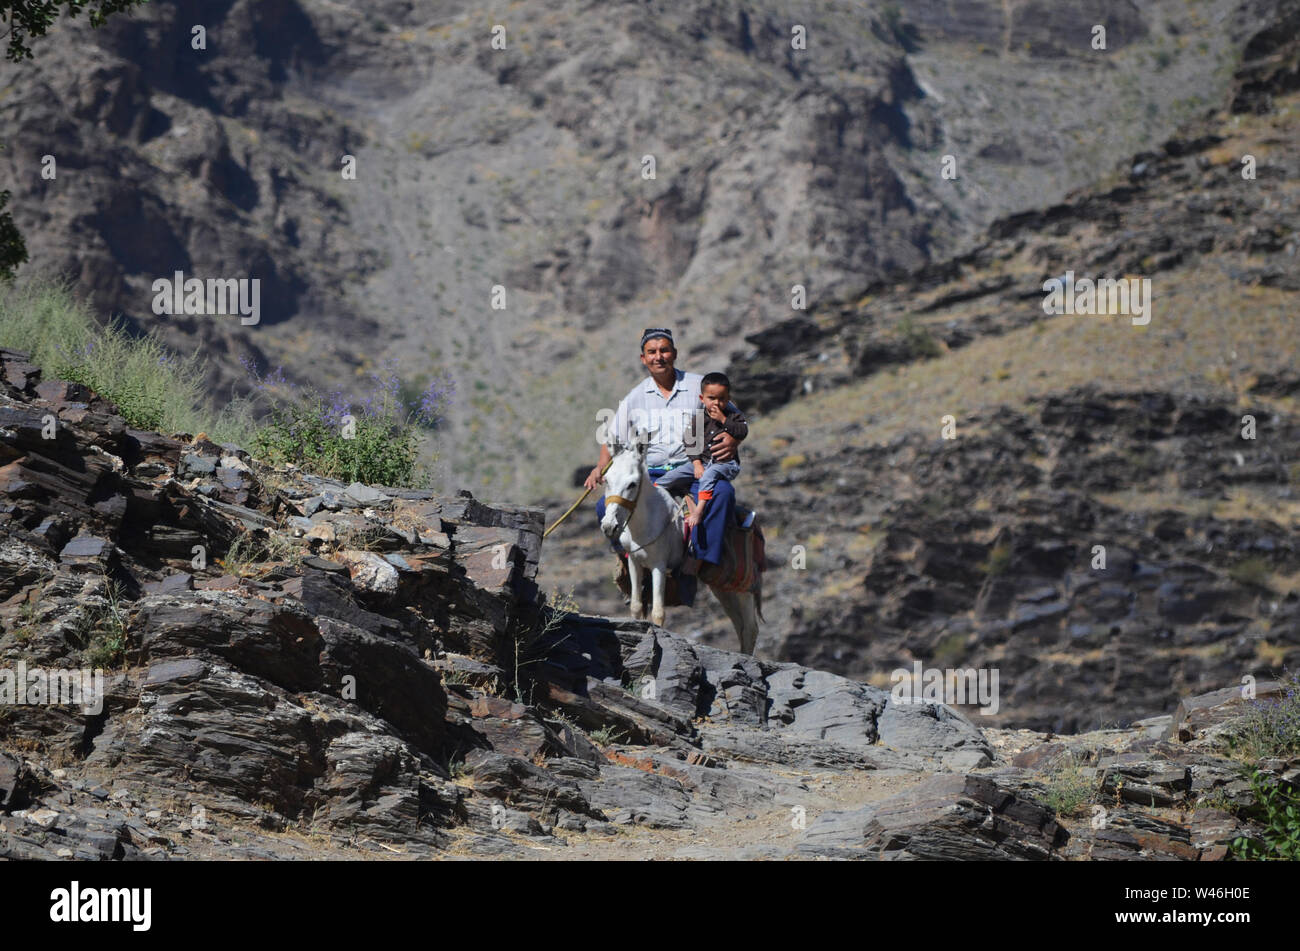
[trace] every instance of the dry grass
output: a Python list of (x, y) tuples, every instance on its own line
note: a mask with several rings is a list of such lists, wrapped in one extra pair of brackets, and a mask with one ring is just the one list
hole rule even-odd
[(827, 420), (860, 420), (868, 411), (875, 420), (853, 435), (854, 441), (882, 442), (909, 430), (939, 437), (942, 417), (950, 413), (958, 419), (958, 438), (973, 431), (962, 422), (972, 413), (987, 413), (1002, 404), (1020, 408), (1030, 399), (1084, 384), (1126, 389), (1194, 389), (1232, 400), (1243, 397), (1258, 373), (1294, 366), (1300, 356), (1294, 326), (1294, 295), (1278, 289), (1235, 285), (1216, 270), (1182, 270), (1158, 275), (1153, 285), (1153, 313), (1150, 325), (1136, 327), (1125, 317), (1066, 316), (1046, 317), (1034, 325), (1000, 337), (986, 337), (941, 358), (905, 366), (832, 391), (814, 393), (774, 412), (765, 423), (771, 430), (827, 432)]
[(1300, 500), (1279, 499), (1253, 486), (1238, 486), (1229, 490), (1227, 499), (1205, 499), (1189, 495), (1174, 488), (1151, 490), (1134, 488), (1112, 493), (1099, 493), (1095, 496), (1101, 503), (1129, 512), (1147, 514), (1159, 511), (1173, 510), (1194, 517), (1211, 517), (1220, 521), (1245, 520), (1267, 520), (1292, 529), (1300, 526)]

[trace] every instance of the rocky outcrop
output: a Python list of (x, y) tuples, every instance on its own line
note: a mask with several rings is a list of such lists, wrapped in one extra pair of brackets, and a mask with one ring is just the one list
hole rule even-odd
[(960, 717), (919, 737), (887, 727), (890, 698), (880, 690), (790, 665), (774, 665), (708, 648), (646, 625), (544, 613), (536, 591), (542, 513), (409, 490), (333, 482), (295, 471), (268, 471), (237, 447), (132, 430), (103, 399), (75, 385), (46, 380), (19, 353), (0, 351), (3, 517), (0, 657), (8, 669), (107, 670), (100, 699), (86, 711), (44, 701), (4, 703), (0, 742), (33, 755), (0, 758), (2, 853), (12, 857), (137, 858), (151, 856), (288, 854), (271, 840), (236, 847), (214, 831), (235, 823), (417, 852), (449, 847), (459, 837), (479, 852), (517, 851), (509, 835), (554, 840), (557, 829), (604, 835), (624, 824), (683, 829), (735, 806), (772, 802), (771, 764), (787, 762), (855, 768), (947, 768), (945, 755), (959, 747), (967, 765), (987, 762), (992, 749)]
[[(301, 858), (357, 854), (522, 856), (557, 851), (597, 858), (689, 831), (694, 841), (670, 846), (678, 857), (956, 859), (1215, 858), (1251, 827), (1249, 786), (1220, 747), (1246, 708), (1227, 694), (1188, 699), (1160, 726), (1076, 738), (984, 731), (942, 703), (904, 703), (884, 689), (812, 668), (724, 651), (643, 622), (562, 612), (537, 597), (541, 512), (388, 487), (338, 483), (288, 469), (268, 470), (235, 447), (132, 430), (96, 394), (46, 379), (16, 352), (0, 351), (0, 430), (5, 461), (0, 548), (0, 684), (10, 685), (0, 712), (0, 857), (36, 859)], [(1042, 772), (1064, 757), (1090, 765), (1098, 796), (1114, 798), (1111, 824), (1078, 828), (1044, 804)], [(101, 671), (103, 687), (71, 704), (31, 694), (30, 671), (76, 673)], [(1295, 782), (1300, 762), (1275, 761), (1264, 767), (1283, 782)], [(1216, 809), (1187, 823), (1174, 813), (1212, 797)], [(1262, 682), (1261, 699), (1282, 688)]]

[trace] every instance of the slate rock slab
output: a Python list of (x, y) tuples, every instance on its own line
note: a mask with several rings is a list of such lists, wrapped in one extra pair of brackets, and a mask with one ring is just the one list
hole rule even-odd
[(847, 813), (825, 813), (810, 825), (798, 851), (809, 856), (876, 858), (892, 860), (1043, 860), (1056, 858), (1070, 837), (1051, 811), (984, 777), (941, 774), (890, 798)]

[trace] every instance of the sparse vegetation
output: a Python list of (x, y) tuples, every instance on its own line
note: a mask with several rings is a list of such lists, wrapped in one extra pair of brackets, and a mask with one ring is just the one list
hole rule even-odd
[(338, 548), (366, 551), (382, 550), (384, 540), (393, 537), (385, 525), (369, 521), (353, 522), (338, 521), (334, 523)]
[(38, 614), (36, 600), (27, 600), (21, 606), (18, 613), (18, 623), (14, 630), (14, 634), (19, 643), (24, 643), (31, 639), (36, 634), (36, 622)]
[(894, 3), (888, 3), (882, 8), (881, 15), (884, 28), (888, 36), (893, 38), (906, 52), (913, 53), (919, 51), (919, 34), (915, 26), (905, 21), (903, 12), (899, 5)]
[(619, 742), (626, 739), (628, 735), (625, 731), (616, 731), (612, 725), (607, 724), (603, 727), (590, 733), (589, 735), (592, 741), (600, 746), (607, 746)]
[(300, 549), (291, 539), (278, 533), (248, 532), (236, 538), (223, 558), (217, 559), (217, 563), (226, 574), (239, 577), (262, 576), (269, 570), (271, 562), (285, 561)]
[(1267, 587), (1267, 583), (1272, 574), (1272, 568), (1268, 559), (1258, 556), (1250, 556), (1236, 563), (1228, 571), (1229, 577), (1241, 584), (1257, 587)]
[(129, 644), (128, 614), (121, 600), (121, 590), (113, 579), (106, 578), (102, 597), (88, 599), (66, 631), (71, 646), (82, 651), (85, 662), (91, 667), (102, 668), (112, 667), (122, 659)]
[(120, 321), (101, 328), (63, 282), (33, 281), (21, 287), (0, 287), (0, 346), (26, 352), (47, 377), (81, 383), (113, 403), (132, 426), (169, 433), (203, 431), (219, 441), (243, 441), (252, 431), (248, 405), (242, 401), (231, 401), (219, 412), (203, 397), (203, 365), (199, 355), (176, 356), (153, 335), (132, 335)]
[(1083, 765), (1076, 757), (1069, 755), (1062, 758), (1049, 773), (1045, 784), (1046, 788), (1039, 800), (1060, 816), (1072, 816), (1081, 812), (1084, 806), (1093, 802), (1100, 787), (1100, 781), (1094, 768)]
[(245, 364), (259, 397), (270, 403), (268, 421), (252, 436), (251, 450), (272, 464), (289, 462), (326, 477), (389, 486), (407, 486), (427, 481), (428, 473), (416, 466), (422, 428), (435, 429), (454, 388), (448, 379), (434, 379), (417, 399), (409, 402), (402, 395), (403, 385), (390, 363), (370, 373), (370, 390), (357, 400), (337, 390), (327, 396), (309, 387), (300, 387), (287, 381), (279, 368), (264, 378), (251, 364)]
[(1259, 699), (1251, 701), (1248, 709), (1229, 738), (1230, 748), (1233, 756), (1252, 766), (1265, 759), (1300, 756), (1300, 672), (1290, 674), (1284, 682), (1286, 689), (1282, 697)]
[(936, 645), (933, 651), (931, 661), (934, 666), (942, 668), (954, 667), (966, 654), (967, 635), (958, 631), (953, 631), (944, 636)]
[(1231, 847), (1233, 856), (1240, 859), (1262, 861), (1275, 860), (1300, 861), (1300, 796), (1276, 780), (1257, 770), (1252, 770), (1250, 777), (1251, 789), (1263, 814), (1263, 834), (1261, 838), (1237, 837)]
[(905, 317), (897, 324), (897, 333), (908, 351), (912, 360), (934, 358), (939, 356), (944, 352), (929, 330), (916, 324), (911, 317)]
[(514, 662), (513, 685), (516, 702), (526, 704), (531, 702), (531, 686), (527, 697), (524, 690), (527, 673), (526, 668), (545, 659), (550, 649), (568, 637), (553, 642), (553, 634), (566, 618), (578, 612), (580, 608), (571, 589), (565, 595), (553, 590), (540, 612), (540, 624), (516, 636), (514, 643)]

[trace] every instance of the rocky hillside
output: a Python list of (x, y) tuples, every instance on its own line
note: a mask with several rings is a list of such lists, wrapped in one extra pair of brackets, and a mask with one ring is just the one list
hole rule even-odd
[[(1256, 0), (992, 0), (782, 4), (766, 0), (589, 4), (526, 0), (488, 16), (477, 4), (373, 2), (360, 9), (321, 0), (149, 3), (92, 31), (83, 19), (59, 24), (29, 64), (0, 66), (1, 178), (38, 267), (68, 274), (101, 314), (119, 313), (187, 352), (200, 345), (210, 358), (212, 391), (225, 400), (247, 356), (327, 389), (391, 358), (417, 390), (441, 369), (456, 375), (460, 398), (442, 435), (442, 485), (496, 498), (531, 498), (563, 487), (575, 456), (592, 457), (593, 418), (638, 375), (634, 342), (641, 327), (672, 324), (692, 369), (721, 369), (743, 336), (770, 330), (790, 315), (791, 285), (804, 284), (814, 308), (967, 250), (995, 218), (1058, 200), (1221, 100), (1242, 52), (1278, 4)], [(262, 283), (262, 323), (250, 328), (231, 317), (156, 317), (151, 283), (181, 270), (187, 277), (257, 277)], [(505, 309), (490, 307), (494, 285), (505, 289)], [(655, 178), (642, 178), (644, 156), (654, 156)], [(493, 49), (493, 26), (504, 27), (504, 49)], [(1105, 27), (1105, 50), (1094, 48), (1094, 26)], [(355, 157), (355, 178), (344, 178), (344, 156)]]
[[(646, 624), (575, 613), (537, 598), (541, 511), (328, 480), (253, 464), (239, 447), (133, 430), (103, 400), (73, 384), (45, 378), (18, 353), (0, 350), (0, 675), (21, 670), (24, 697), (0, 706), (0, 859), (109, 859), (393, 857), (676, 858), (1219, 859), (1237, 834), (1259, 834), (1254, 796), (1224, 744), (1251, 711), (1236, 689), (1185, 701), (1174, 713), (1121, 729), (1064, 737), (980, 728), (945, 705), (900, 703), (882, 689), (811, 668), (729, 653)], [(31, 695), (34, 672), (107, 668), (102, 695), (82, 695), (83, 708)], [(1300, 784), (1300, 760), (1273, 759), (1260, 764), (1272, 777)], [(1284, 687), (1261, 682), (1259, 698), (1277, 697)]]
[[(1300, 660), (1300, 499), (1300, 360), (1296, 340), (1300, 85), (1300, 4), (1289, 3), (1251, 41), (1222, 108), (1126, 161), (1111, 179), (1040, 208), (996, 220), (972, 249), (749, 336), (750, 349), (728, 365), (740, 401), (756, 411), (739, 494), (765, 512), (770, 560), (760, 652), (881, 685), (895, 668), (913, 666), (999, 668), (1006, 698), (992, 724), (1069, 732), (1131, 722), (1169, 710), (1182, 695), (1294, 668)], [(595, 610), (616, 613), (622, 602), (608, 581), (612, 559), (588, 517), (558, 531), (542, 583), (567, 588)], [(1043, 282), (1070, 271), (1080, 276), (1150, 279), (1152, 317), (1045, 315)], [(719, 611), (706, 609), (668, 618), (710, 644), (729, 645), (733, 635)]]

